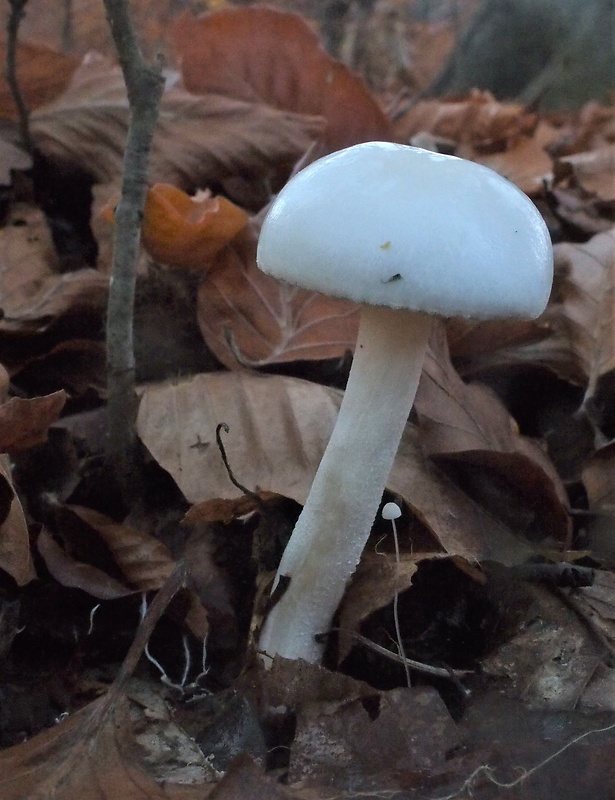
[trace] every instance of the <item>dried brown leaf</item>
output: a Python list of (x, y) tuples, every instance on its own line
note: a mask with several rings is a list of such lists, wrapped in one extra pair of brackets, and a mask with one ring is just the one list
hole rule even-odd
[(592, 396), (601, 377), (615, 368), (615, 227), (607, 232), (598, 234), (584, 244), (559, 244), (555, 246), (556, 268), (552, 299), (546, 312), (541, 319), (552, 329), (552, 335), (528, 350), (527, 355), (535, 361), (547, 365), (561, 377), (587, 386), (586, 397)]
[(29, 532), (23, 510), (20, 502), (12, 487), (9, 457), (3, 454), (0, 459), (0, 567), (12, 577), (19, 586), (24, 585), (34, 579), (36, 575), (30, 550)]
[(282, 283), (260, 271), (255, 260), (257, 232), (254, 225), (240, 233), (230, 246), (222, 251), (198, 291), (198, 319), (202, 334), (209, 348), (225, 366), (235, 370), (239, 363), (258, 366), (301, 360), (314, 360), (340, 357), (354, 348), (358, 327), (358, 306), (348, 301), (332, 298)]
[[(45, 45), (20, 41), (17, 46), (16, 62), (17, 68), (17, 79), (26, 107), (31, 110), (51, 101), (65, 90), (79, 62), (76, 57), (58, 52)], [(4, 70), (0, 76), (0, 117), (16, 120), (18, 115), (5, 75)], [(0, 46), (0, 63), (6, 64), (6, 41), (1, 41)]]
[(362, 80), (324, 51), (315, 32), (300, 16), (264, 7), (228, 9), (194, 18), (185, 13), (176, 20), (173, 32), (174, 44), (180, 60), (184, 84), (190, 91), (201, 94), (211, 92), (300, 114), (317, 115), (325, 118), (327, 125), (323, 135), (323, 150), (332, 151), (363, 141), (391, 138), (390, 123), (366, 88)]
[(570, 528), (565, 489), (554, 467), (544, 452), (538, 445), (519, 435), (515, 422), (497, 397), (485, 387), (478, 384), (465, 385), (450, 363), (443, 327), (435, 326), (415, 404), (420, 419), (422, 444), (430, 455), (470, 465), (473, 473), (480, 477), (481, 470), (486, 467), (491, 480), (486, 481), (495, 492), (511, 493), (510, 504), (526, 503), (528, 518), (525, 524), (537, 533), (537, 529), (559, 541), (566, 541)]
[(609, 202), (615, 201), (615, 144), (609, 144), (597, 149), (562, 158), (562, 162), (572, 167), (573, 173), (579, 183), (587, 192), (597, 195), (602, 201)]
[(40, 533), (37, 540), (37, 549), (51, 575), (63, 586), (80, 589), (99, 599), (104, 600), (114, 599), (132, 594), (134, 590), (127, 587), (97, 567), (78, 561), (67, 553), (53, 538), (49, 532), (44, 529)]
[(289, 781), (311, 785), (327, 785), (343, 790), (348, 784), (348, 773), (353, 773), (353, 788), (357, 794), (370, 794), (375, 780), (386, 795), (400, 788), (399, 773), (423, 773), (428, 776), (444, 768), (448, 754), (460, 745), (460, 735), (440, 695), (431, 687), (403, 687), (379, 694), (378, 714), (371, 716), (365, 703), (357, 700), (334, 709), (327, 705), (312, 704), (298, 714), (296, 735), (291, 750)]
[[(261, 105), (212, 94), (197, 96), (176, 87), (164, 92), (150, 159), (150, 177), (153, 181), (186, 187), (205, 186), (231, 175), (244, 174), (263, 177), (281, 163), (293, 163), (305, 152), (321, 127), (321, 121), (313, 117), (274, 110)], [(31, 115), (31, 133), (43, 153), (88, 166), (99, 182), (109, 182), (121, 175), (125, 140), (129, 118), (128, 104), (121, 70), (101, 59), (89, 58), (77, 70), (67, 91), (53, 103), (39, 109)]]
[(219, 498), (236, 498), (242, 494), (230, 481), (216, 443), (215, 433), (217, 424), (227, 423), (230, 429), (222, 438), (228, 460), (237, 480), (250, 489), (272, 491), (303, 503), (331, 432), (340, 402), (340, 393), (326, 387), (287, 377), (236, 372), (199, 374), (181, 382), (147, 386), (143, 391), (137, 421), (137, 433), (154, 458), (173, 478), (187, 499), (193, 503)]
[(46, 440), (49, 426), (58, 419), (66, 400), (66, 393), (62, 390), (43, 397), (24, 399), (15, 397), (0, 406), (0, 452), (13, 452), (35, 446)]
[(432, 554), (440, 547), (448, 555), (461, 557), (469, 562), (495, 561), (508, 565), (522, 563), (533, 556), (533, 547), (518, 535), (514, 528), (500, 519), (487, 508), (469, 496), (431, 459), (425, 454), (422, 445), (422, 435), (416, 427), (407, 425), (387, 483), (389, 489), (404, 500), (417, 518), (427, 529), (431, 539), (425, 542), (413, 531), (414, 552)]
[(504, 103), (497, 100), (488, 92), (475, 90), (466, 97), (432, 100), (423, 100), (417, 103), (395, 123), (395, 132), (398, 139), (405, 141), (422, 132), (428, 132), (441, 139), (456, 143), (471, 143), (476, 146), (504, 149), (508, 143), (522, 134), (532, 134), (536, 124), (536, 115), (526, 111), (522, 105), (513, 103)]
[(147, 591), (160, 588), (175, 568), (175, 562), (165, 545), (150, 534), (125, 524), (118, 523), (101, 513), (81, 506), (64, 506), (63, 514), (73, 515), (98, 535), (112, 552), (115, 562), (130, 585), (141, 591)]
[(169, 783), (160, 785), (148, 774), (132, 734), (126, 701), (122, 698), (103, 714), (104, 698), (69, 716), (54, 727), (19, 745), (6, 749), (0, 753), (0, 795), (5, 800), (102, 800), (202, 800), (209, 796), (209, 789), (203, 786), (179, 787)]
[(77, 313), (86, 310), (102, 313), (105, 308), (108, 294), (108, 277), (93, 269), (83, 269), (61, 275), (50, 273), (10, 294), (6, 295), (5, 318), (0, 321), (0, 331), (9, 332), (40, 332), (45, 330), (58, 318), (69, 312)]

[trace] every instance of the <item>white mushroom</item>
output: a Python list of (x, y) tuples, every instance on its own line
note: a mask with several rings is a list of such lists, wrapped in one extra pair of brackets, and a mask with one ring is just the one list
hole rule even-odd
[(539, 316), (548, 302), (553, 272), (552, 249), (547, 228), (531, 200), (511, 183), (483, 165), (403, 145), (373, 142), (350, 147), (314, 162), (290, 180), (274, 202), (263, 224), (256, 259), (261, 270), (289, 283), (326, 294), (351, 299), (362, 304), (360, 327), (354, 358), (340, 412), (305, 505), (281, 561), (277, 575), (291, 579), (286, 590), (265, 621), (258, 646), (268, 655), (318, 662), (323, 648), (314, 635), (326, 632), (368, 538), (417, 389), (433, 314), (482, 318)]

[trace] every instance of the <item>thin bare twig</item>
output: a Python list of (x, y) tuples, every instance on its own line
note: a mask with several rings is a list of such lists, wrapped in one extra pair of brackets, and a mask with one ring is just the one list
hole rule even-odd
[(112, 270), (107, 315), (107, 333), (108, 425), (107, 460), (117, 477), (126, 500), (133, 500), (140, 496), (140, 475), (135, 424), (137, 404), (135, 389), (135, 365), (133, 339), (133, 324), (137, 258), (139, 250), (142, 217), (147, 187), (147, 173), (150, 151), (158, 116), (158, 109), (164, 85), (160, 62), (150, 66), (144, 61), (130, 17), (127, 0), (103, 0), (125, 81), (130, 109), (130, 121), (127, 136), (121, 194), (116, 210)]

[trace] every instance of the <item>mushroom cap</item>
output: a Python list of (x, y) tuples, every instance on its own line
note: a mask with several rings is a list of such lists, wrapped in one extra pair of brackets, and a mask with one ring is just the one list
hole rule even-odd
[(293, 177), (275, 199), (263, 223), (257, 253), (259, 269), (286, 282), (326, 294), (365, 303), (445, 315), (481, 318), (506, 317), (536, 317), (544, 310), (549, 297), (553, 275), (552, 245), (545, 223), (531, 200), (509, 181), (487, 167), (466, 160), (400, 144), (373, 141), (343, 149), (314, 162)]

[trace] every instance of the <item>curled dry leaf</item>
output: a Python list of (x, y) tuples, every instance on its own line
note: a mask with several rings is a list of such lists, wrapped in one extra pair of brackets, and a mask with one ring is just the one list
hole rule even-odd
[(261, 272), (256, 265), (257, 232), (255, 226), (249, 226), (230, 245), (222, 251), (198, 291), (198, 322), (205, 341), (216, 357), (228, 368), (235, 369), (241, 364), (257, 367), (300, 360), (312, 360), (338, 358), (354, 348), (359, 322), (358, 306), (348, 301), (332, 298), (284, 284)]
[(398, 139), (407, 141), (417, 134), (423, 132), (429, 132), (437, 138), (456, 143), (470, 143), (478, 147), (503, 150), (512, 141), (523, 135), (531, 135), (535, 129), (537, 118), (536, 114), (527, 112), (522, 104), (498, 102), (489, 92), (475, 90), (466, 97), (456, 97), (440, 100), (422, 100), (417, 103), (395, 123), (395, 132)]
[(248, 224), (248, 215), (241, 209), (222, 196), (212, 197), (209, 193), (201, 192), (192, 197), (176, 187), (166, 184), (156, 184), (147, 190), (142, 228), (142, 242), (149, 254), (157, 261), (166, 265), (183, 269), (206, 271), (211, 267), (211, 260)]
[[(465, 464), (480, 482), (482, 469), (488, 469), (489, 480), (484, 484), (506, 495), (510, 492), (511, 517), (515, 506), (519, 515), (520, 532), (532, 530), (534, 536), (551, 536), (555, 541), (566, 542), (570, 531), (566, 491), (553, 465), (540, 447), (519, 434), (514, 421), (498, 398), (487, 388), (478, 384), (466, 385), (454, 369), (450, 361), (443, 326), (436, 325), (431, 339), (415, 404), (420, 420), (422, 444), (431, 456)], [(523, 523), (518, 509), (523, 502), (527, 507), (527, 517)]]
[[(65, 90), (79, 62), (76, 57), (58, 52), (43, 44), (18, 42), (16, 58), (18, 82), (26, 107), (31, 110), (51, 101)], [(3, 70), (0, 76), (0, 117), (16, 120), (19, 117)], [(0, 42), (0, 62), (6, 64), (6, 41)]]
[(58, 419), (66, 401), (66, 393), (61, 390), (47, 396), (28, 399), (14, 397), (0, 406), (0, 452), (13, 452), (31, 447), (46, 441), (49, 426)]
[(425, 100), (415, 104), (396, 124), (396, 134), (402, 141), (409, 141), (416, 135), (430, 133), (434, 138), (455, 146), (456, 155), (484, 164), (515, 183), (522, 191), (532, 195), (542, 190), (544, 179), (552, 173), (553, 162), (546, 149), (556, 138), (556, 130), (544, 121), (538, 122), (537, 115), (526, 110), (522, 105), (497, 101), (489, 92), (474, 91), (466, 97), (437, 100)]
[[(150, 175), (152, 180), (185, 187), (205, 186), (229, 176), (240, 174), (263, 178), (281, 163), (293, 163), (305, 152), (322, 127), (322, 122), (314, 117), (278, 111), (266, 106), (212, 94), (198, 97), (180, 89), (170, 88), (163, 95), (150, 160)], [(31, 116), (31, 133), (42, 153), (80, 164), (85, 164), (99, 182), (111, 182), (122, 173), (124, 146), (129, 118), (128, 103), (121, 69), (100, 58), (87, 57), (77, 70), (69, 87), (55, 102), (36, 110)]]
[(28, 528), (21, 504), (13, 489), (10, 473), (10, 464), (7, 455), (0, 455), (0, 568), (9, 574), (19, 586), (25, 585), (36, 577), (31, 554)]
[(597, 149), (561, 158), (561, 162), (570, 166), (577, 181), (586, 191), (599, 197), (602, 201), (612, 203), (615, 199), (615, 144), (608, 144)]
[(173, 30), (173, 39), (180, 62), (184, 84), (190, 91), (201, 94), (210, 92), (301, 114), (318, 115), (326, 119), (326, 128), (323, 134), (323, 151), (332, 151), (363, 141), (391, 138), (392, 133), (389, 121), (370, 94), (361, 79), (324, 51), (315, 32), (300, 16), (264, 7), (225, 9), (195, 18), (186, 13), (177, 18)]

